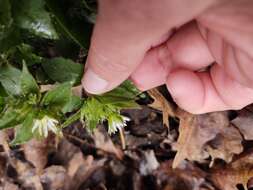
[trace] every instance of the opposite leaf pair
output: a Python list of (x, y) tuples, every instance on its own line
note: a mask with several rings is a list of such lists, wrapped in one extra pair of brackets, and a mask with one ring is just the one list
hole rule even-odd
[[(57, 125), (64, 116), (65, 110), (72, 111), (76, 108), (70, 105), (73, 96), (71, 92), (71, 83), (64, 83), (45, 93), (41, 93), (40, 89), (35, 80), (28, 70), (24, 62), (22, 72), (10, 65), (3, 65), (1, 68), (0, 77), (0, 81), (7, 95), (2, 94), (2, 98), (4, 103), (0, 119), (0, 129), (3, 129), (18, 126), (15, 136), (15, 138), (12, 144), (19, 144), (31, 139), (34, 136), (39, 138), (43, 137), (47, 137), (48, 133), (51, 129), (54, 133), (60, 134), (60, 126)], [(69, 110), (71, 106), (72, 110)]]

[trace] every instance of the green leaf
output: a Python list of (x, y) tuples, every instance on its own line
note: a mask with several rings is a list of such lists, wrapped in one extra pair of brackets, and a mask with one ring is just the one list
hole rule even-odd
[(2, 36), (0, 36), (0, 53), (6, 51), (7, 51), (11, 48), (21, 43), (20, 32), (20, 30), (14, 26), (10, 26), (12, 27), (8, 28)]
[(22, 43), (23, 44), (21, 44), (14, 48), (13, 52), (11, 56), (13, 60), (13, 61), (17, 62), (22, 65), (23, 61), (23, 59), (26, 63), (26, 64), (28, 67), (34, 65), (39, 64), (41, 63), (43, 58), (35, 54), (33, 49), (30, 45)]
[(49, 83), (50, 79), (43, 69), (41, 68), (43, 67), (38, 67), (40, 68), (37, 68), (35, 72), (35, 76), (37, 83), (42, 84), (46, 84), (50, 83), (50, 81)]
[(0, 112), (1, 114), (4, 109), (5, 105), (6, 101), (5, 103), (5, 98), (1, 96), (0, 97)]
[(23, 68), (22, 73), (20, 78), (21, 86), (22, 93), (25, 95), (32, 93), (36, 94), (39, 93), (39, 87), (36, 82), (32, 75), (29, 72), (26, 66), (25, 61), (23, 64)]
[(29, 113), (21, 125), (17, 127), (14, 140), (10, 143), (12, 145), (10, 146), (14, 146), (17, 145), (22, 144), (32, 139), (33, 137), (32, 129), (33, 125), (33, 120), (35, 115), (32, 111), (32, 113)]
[(105, 95), (103, 96), (97, 96), (96, 98), (100, 100), (100, 102), (103, 102), (103, 104), (111, 105), (116, 107), (120, 109), (136, 109), (141, 107), (135, 102), (135, 99), (128, 98), (124, 97), (114, 96), (109, 96)]
[(118, 87), (111, 91), (103, 95), (104, 96), (110, 96), (119, 97), (123, 97), (131, 99), (136, 99), (136, 98), (140, 93), (141, 95), (141, 93), (131, 81), (127, 80), (125, 82)]
[(9, 95), (20, 95), (21, 91), (20, 82), (21, 71), (17, 69), (10, 65), (2, 65), (4, 66), (0, 67), (0, 81), (2, 84), (2, 85), (6, 91)]
[(45, 38), (55, 39), (58, 37), (53, 25), (51, 22), (51, 19), (49, 14), (45, 9), (45, 4), (44, 0), (11, 0), (12, 4), (12, 12), (15, 24), (21, 28), (24, 29), (28, 30), (34, 34)]
[(8, 95), (1, 83), (0, 81), (0, 96), (3, 97), (7, 97)]
[(16, 107), (13, 108), (11, 107), (4, 111), (3, 115), (0, 118), (0, 129), (2, 129), (14, 127), (22, 122), (29, 112), (31, 112), (32, 109), (26, 105), (25, 105), (20, 108)]
[[(62, 32), (74, 41), (83, 48), (87, 50), (89, 46), (90, 39), (92, 30), (92, 24), (88, 23), (85, 19), (84, 15), (82, 15), (82, 11), (80, 14), (80, 6), (79, 1), (65, 0), (45, 0), (47, 5), (50, 10), (50, 11), (55, 17), (54, 16), (57, 25), (62, 31)], [(74, 6), (77, 5), (76, 7)]]
[(76, 110), (79, 109), (82, 105), (82, 101), (80, 97), (76, 96), (71, 96), (70, 101), (62, 108), (62, 112), (65, 113), (71, 112)]
[(8, 28), (9, 28), (12, 23), (11, 10), (11, 6), (9, 0), (1, 0), (0, 3), (0, 42), (1, 40), (5, 34), (4, 34)]
[(51, 107), (52, 108), (60, 109), (60, 110), (67, 104), (68, 104), (71, 99), (71, 94), (72, 96), (71, 89), (71, 84), (69, 83), (64, 83), (59, 85), (55, 88), (54, 89), (47, 92), (44, 96), (41, 103), (42, 105)]
[(0, 129), (8, 128), (13, 127), (18, 124), (19, 124), (18, 120), (17, 122), (16, 119), (18, 116), (18, 112), (13, 109), (8, 109), (0, 119)]
[(115, 89), (111, 91), (100, 96), (96, 96), (97, 99), (104, 104), (112, 105), (118, 108), (119, 109), (132, 109), (139, 108), (139, 105), (134, 101), (136, 100), (138, 95), (141, 93), (135, 86), (131, 81), (125, 81), (124, 83)]
[(90, 131), (92, 131), (96, 128), (97, 124), (101, 122), (106, 119), (108, 113), (106, 112), (105, 107), (100, 101), (93, 97), (89, 97), (84, 103), (81, 109), (81, 120), (85, 120), (86, 125)]
[(83, 65), (76, 63), (69, 59), (65, 59), (61, 57), (57, 58), (54, 58), (46, 61), (42, 63), (42, 66), (45, 71), (50, 78), (55, 81), (58, 82), (62, 83), (63, 82), (70, 82), (74, 84), (80, 83), (83, 73)]
[(119, 87), (112, 91), (99, 96), (92, 96), (85, 100), (83, 105), (81, 109), (81, 120), (85, 120), (86, 125), (90, 131), (93, 131), (97, 124), (102, 122), (108, 119), (109, 127), (109, 133), (113, 133), (118, 130), (119, 126), (124, 127), (126, 124), (124, 120), (124, 117), (120, 115), (120, 110), (127, 108), (139, 108), (139, 105), (135, 101), (140, 93), (132, 83), (127, 81)]

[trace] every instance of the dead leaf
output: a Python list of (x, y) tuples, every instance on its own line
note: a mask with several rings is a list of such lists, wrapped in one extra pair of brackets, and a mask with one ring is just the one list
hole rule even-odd
[[(193, 115), (183, 111), (181, 111), (179, 115), (180, 116), (179, 137), (177, 143), (175, 144), (175, 148), (177, 151), (173, 164), (173, 168), (177, 168), (182, 160), (187, 159), (193, 161), (203, 162), (211, 155), (213, 159), (220, 158), (224, 158), (228, 162), (232, 160), (232, 156), (239, 153), (243, 150), (241, 144), (242, 138), (237, 130), (230, 125), (227, 114), (226, 112), (216, 112), (207, 114), (197, 115)], [(231, 144), (236, 145), (236, 149), (233, 151), (234, 147), (230, 147)], [(217, 143), (217, 146), (212, 147), (215, 143)], [(230, 138), (226, 136), (231, 135)], [(212, 142), (210, 145), (207, 143)]]
[(149, 150), (151, 151), (145, 151), (144, 154), (144, 160), (143, 158), (140, 164), (140, 170), (139, 168), (141, 175), (145, 175), (144, 176), (149, 174), (153, 172), (152, 171), (156, 170), (159, 167), (159, 163), (156, 158), (155, 154), (153, 150)]
[(253, 112), (248, 109), (244, 109), (238, 112), (239, 115), (231, 122), (240, 130), (240, 131), (243, 135), (246, 140), (253, 140)]
[(236, 186), (241, 183), (244, 187), (244, 189), (247, 189), (247, 185), (249, 180), (253, 177), (253, 152), (252, 150), (243, 155), (238, 159), (231, 163), (226, 167), (225, 168), (217, 169), (212, 172), (212, 180), (215, 185), (219, 188), (223, 190), (233, 190), (237, 189)]
[(34, 168), (29, 164), (25, 162), (23, 162), (17, 159), (13, 158), (12, 157), (12, 162), (11, 162), (13, 166), (17, 172), (18, 176), (18, 179), (21, 183), (23, 188), (28, 188), (26, 189), (32, 188), (36, 190), (43, 190), (42, 183), (41, 185), (40, 179), (36, 172), (35, 168)]
[(33, 164), (33, 165), (36, 169), (37, 173), (40, 174), (47, 163), (48, 151), (48, 139), (43, 140), (39, 140), (33, 139), (28, 142), (22, 145), (26, 159)]
[(96, 147), (97, 148), (105, 152), (113, 154), (119, 159), (121, 160), (123, 158), (123, 154), (122, 150), (114, 145), (109, 136), (107, 132), (102, 128), (98, 128), (94, 130), (94, 139)]
[(70, 161), (74, 156), (74, 155), (78, 153), (78, 154), (82, 152), (81, 151), (80, 148), (76, 146), (67, 140), (68, 139), (62, 138), (61, 141), (60, 141), (56, 151), (55, 158), (57, 160), (63, 165), (67, 167)]
[(154, 100), (155, 101), (151, 104), (149, 106), (160, 111), (162, 111), (163, 115), (163, 124), (168, 127), (169, 127), (169, 119), (168, 121), (169, 116), (174, 117), (175, 117), (175, 114), (173, 106), (168, 101), (159, 91), (159, 90), (155, 88), (148, 91), (148, 93)]
[(234, 126), (230, 125), (229, 127), (225, 127), (223, 132), (219, 133), (214, 139), (207, 143), (206, 150), (210, 155), (212, 159), (211, 164), (210, 162), (210, 166), (211, 168), (213, 164), (215, 160), (216, 159), (221, 159), (229, 163), (232, 161), (233, 155), (238, 154), (239, 154), (243, 151), (243, 147), (241, 143), (242, 139), (242, 138), (238, 130), (232, 127)]
[[(69, 185), (65, 186), (65, 188), (63, 189), (70, 190), (68, 189), (75, 190), (80, 189), (80, 186), (84, 183), (91, 177), (93, 173), (103, 167), (106, 160), (107, 159), (96, 160), (91, 156), (89, 156), (79, 165), (78, 170), (76, 166), (75, 165), (75, 169), (71, 168), (71, 165), (69, 165), (68, 169), (69, 171), (67, 172), (73, 176), (72, 179)], [(75, 171), (74, 176), (73, 174), (74, 170)], [(73, 163), (74, 159), (72, 162)]]
[[(20, 184), (21, 184), (22, 188), (26, 189), (30, 189), (31, 188), (35, 190), (43, 190), (42, 183), (41, 185), (39, 177), (36, 173), (35, 169), (29, 164), (18, 159), (12, 155), (11, 150), (7, 142), (9, 139), (7, 132), (5, 130), (1, 130), (3, 131), (0, 131), (0, 143), (3, 147), (4, 151), (6, 155), (6, 161), (14, 168), (17, 173), (17, 179)], [(5, 183), (4, 190), (8, 189), (16, 189), (16, 185), (9, 183), (5, 178)]]
[(9, 155), (10, 149), (8, 142), (8, 136), (6, 132), (6, 130), (1, 130), (0, 133), (0, 143), (3, 147), (5, 153)]
[(5, 180), (2, 186), (0, 186), (0, 190), (19, 190), (19, 187), (11, 182), (9, 182), (9, 181), (5, 179)]
[(195, 166), (191, 163), (186, 161), (183, 161), (178, 168), (174, 169), (172, 169), (172, 161), (166, 161), (161, 164), (154, 174), (160, 181), (158, 185), (161, 187), (158, 189), (175, 190), (201, 190), (199, 189), (205, 190), (203, 189), (210, 190), (214, 190), (214, 189), (211, 184), (206, 181), (207, 174), (200, 169)]
[(0, 180), (4, 178), (6, 174), (7, 164), (8, 164), (8, 160), (6, 155), (1, 155), (0, 153)]
[(46, 189), (55, 190), (60, 189), (64, 187), (64, 183), (66, 182), (67, 175), (66, 173), (66, 169), (62, 166), (58, 166), (54, 165), (45, 169), (43, 173), (40, 177), (41, 181), (46, 187)]
[[(84, 160), (82, 152), (79, 152), (75, 154), (69, 162), (68, 165), (68, 170), (67, 168), (68, 174), (71, 178), (74, 177), (74, 176), (79, 168), (84, 164), (85, 160)], [(88, 165), (93, 162), (93, 157), (89, 157), (88, 161)]]

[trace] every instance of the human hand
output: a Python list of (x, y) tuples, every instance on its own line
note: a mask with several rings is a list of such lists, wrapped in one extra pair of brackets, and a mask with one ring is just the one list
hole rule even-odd
[[(82, 83), (87, 92), (98, 94), (111, 90), (130, 77), (141, 90), (146, 90), (165, 83), (169, 91), (178, 105), (189, 112), (200, 113), (231, 109), (239, 109), (253, 102), (253, 0), (170, 0), (100, 0), (99, 5), (99, 12), (90, 47), (85, 74)], [(207, 71), (198, 72), (209, 66), (212, 66)], [(171, 31), (177, 27), (176, 33), (171, 36)]]

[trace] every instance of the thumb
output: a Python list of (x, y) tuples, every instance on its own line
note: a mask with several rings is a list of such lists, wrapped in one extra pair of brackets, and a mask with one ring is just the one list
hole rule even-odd
[(82, 83), (86, 91), (93, 94), (99, 94), (111, 90), (127, 79), (144, 57), (145, 52), (148, 50), (151, 43), (152, 37), (147, 34), (142, 28), (144, 26), (138, 26), (137, 21), (128, 17), (119, 11), (124, 9), (118, 5), (110, 4), (110, 1), (100, 1), (99, 8), (99, 13), (91, 41), (91, 45), (86, 63), (85, 73), (83, 78)]

